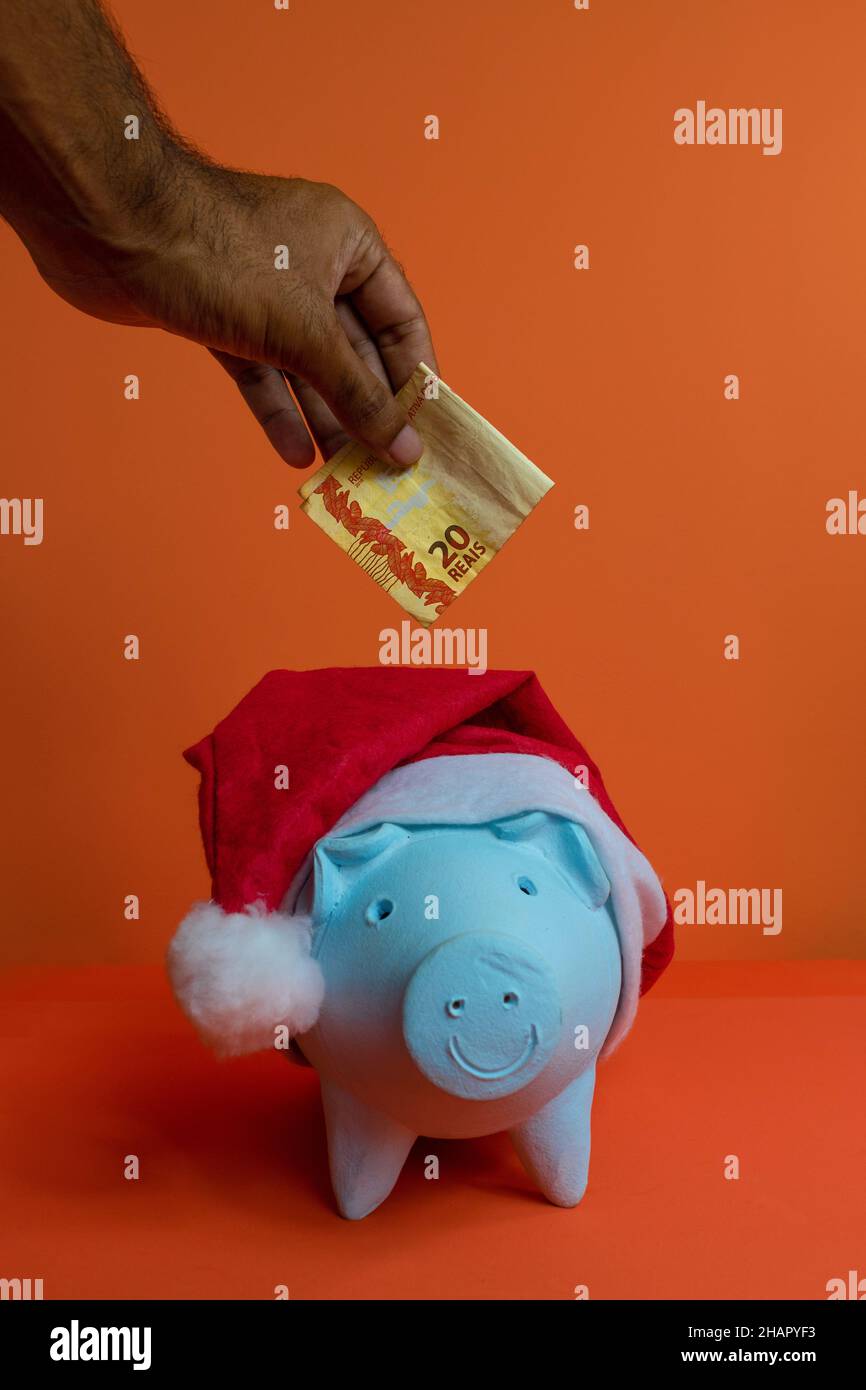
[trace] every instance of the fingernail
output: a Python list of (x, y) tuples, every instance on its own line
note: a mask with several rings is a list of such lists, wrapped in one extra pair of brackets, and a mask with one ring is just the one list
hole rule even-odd
[(407, 466), (418, 461), (423, 452), (423, 442), (420, 436), (412, 426), (407, 424), (399, 432), (388, 448), (389, 457), (399, 466)]

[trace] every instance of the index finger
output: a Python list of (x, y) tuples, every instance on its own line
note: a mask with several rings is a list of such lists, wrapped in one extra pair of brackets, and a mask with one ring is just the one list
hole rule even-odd
[(375, 342), (394, 391), (402, 387), (421, 361), (438, 374), (438, 367), (428, 324), (422, 308), (402, 269), (387, 250), (367, 279), (350, 294), (349, 298)]

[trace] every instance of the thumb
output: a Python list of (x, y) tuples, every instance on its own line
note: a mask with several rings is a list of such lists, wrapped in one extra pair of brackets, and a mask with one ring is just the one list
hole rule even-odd
[(331, 330), (323, 337), (321, 349), (312, 357), (306, 357), (301, 374), (318, 392), (346, 431), (384, 460), (400, 467), (406, 467), (418, 461), (423, 452), (424, 444), (419, 434), (410, 423), (406, 414), (389, 389), (366, 365), (352, 347), (335, 313)]

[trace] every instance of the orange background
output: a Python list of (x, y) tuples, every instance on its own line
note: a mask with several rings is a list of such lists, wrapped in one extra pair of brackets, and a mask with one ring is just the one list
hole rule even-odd
[[(195, 776), (180, 758), (270, 667), (376, 663), (380, 628), (399, 625), (403, 612), (297, 511), (298, 476), (276, 459), (228, 381), (203, 350), (175, 338), (92, 322), (51, 296), (9, 229), (1, 229), (3, 495), (45, 497), (45, 544), (0, 537), (4, 678), (0, 685), (2, 958), (0, 1005), (4, 1101), (0, 1276), (44, 1277), (46, 1296), (268, 1297), (284, 1281), (294, 1297), (567, 1297), (583, 1282), (593, 1297), (825, 1297), (826, 1281), (863, 1266), (861, 1077), (864, 1007), (864, 921), (863, 538), (826, 535), (826, 501), (863, 485), (862, 358), (866, 11), (852, 3), (636, 0), (575, 11), (570, 0), (442, 0), (434, 6), (383, 0), (293, 0), (287, 14), (263, 0), (124, 1), (116, 6), (131, 46), (176, 124), (217, 159), (336, 183), (376, 217), (429, 311), (443, 377), (557, 481), (553, 492), (451, 614), (456, 624), (489, 628), (491, 666), (532, 668), (602, 768), (615, 801), (668, 887), (783, 887), (785, 929), (680, 927), (677, 960), (643, 1005), (635, 1035), (602, 1072), (594, 1114), (590, 1191), (574, 1213), (548, 1208), (522, 1175), (504, 1135), (466, 1145), (434, 1142), (443, 1180), (423, 1182), (423, 1139), (382, 1212), (353, 1227), (333, 1215), (314, 1074), (259, 1056), (218, 1068), (173, 1004), (159, 961), (176, 922), (209, 888), (196, 824)], [(674, 146), (673, 109), (697, 102), (784, 108), (784, 152)], [(141, 1182), (121, 1180), (126, 1153), (141, 1155)], [(123, 896), (141, 895), (142, 921), (123, 920)], [(273, 508), (292, 505), (290, 533), (273, 531)], [(591, 271), (572, 269), (574, 244), (590, 245)], [(725, 634), (740, 635), (741, 661), (722, 660)], [(742, 1181), (722, 1181), (728, 1153), (742, 1158)], [(142, 660), (121, 659), (128, 632), (140, 635)], [(723, 377), (740, 375), (742, 399), (724, 401)], [(122, 398), (127, 373), (141, 376), (141, 401)], [(572, 529), (576, 504), (591, 507), (589, 533)], [(441, 140), (423, 140), (423, 118), (439, 115)]]
[[(861, 70), (866, 14), (852, 4), (772, 3), (600, 3), (581, 13), (567, 0), (450, 0), (422, 8), (383, 0), (294, 0), (288, 13), (246, 0), (127, 3), (116, 6), (131, 47), (177, 126), (221, 161), (334, 182), (374, 215), (411, 277), (431, 320), (443, 377), (556, 480), (558, 486), (451, 614), (453, 624), (488, 627), (490, 665), (533, 669), (601, 767), (617, 804), (669, 889), (696, 884), (784, 888), (784, 931), (774, 938), (751, 926), (681, 928), (683, 958), (850, 956), (864, 951), (863, 574), (866, 538), (826, 535), (825, 502), (862, 484), (863, 179), (859, 176), (866, 112)], [(179, 758), (271, 667), (377, 663), (379, 631), (404, 614), (296, 510), (300, 475), (282, 465), (207, 352), (177, 338), (90, 321), (50, 294), (9, 229), (2, 230), (4, 495), (45, 497), (44, 545), (0, 537), (4, 615), (0, 734), (6, 812), (0, 845), (7, 961), (156, 961), (189, 902), (209, 891), (195, 820), (195, 776)], [(772, 159), (755, 147), (685, 148), (673, 144), (673, 110), (697, 102), (784, 107), (784, 151)], [(273, 530), (274, 505), (292, 504), (291, 531)], [(142, 921), (123, 920), (125, 894), (141, 895)], [(123, 636), (140, 636), (141, 662), (122, 660)], [(740, 635), (741, 661), (722, 659), (725, 634)], [(573, 270), (573, 246), (588, 243), (592, 269)], [(590, 532), (573, 530), (575, 504), (590, 505)], [(123, 377), (141, 376), (141, 400), (123, 400)], [(723, 399), (723, 377), (740, 374), (741, 400)], [(428, 113), (442, 122), (439, 142), (422, 138)]]

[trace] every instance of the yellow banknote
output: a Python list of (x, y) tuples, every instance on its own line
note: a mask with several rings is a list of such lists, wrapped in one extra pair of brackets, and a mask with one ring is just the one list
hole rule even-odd
[(362, 568), (401, 604), (410, 616), (426, 627), (442, 615), (491, 560), (553, 484), (550, 479), (421, 362), (397, 396), (426, 446), (420, 462), (405, 471), (390, 467), (356, 443), (347, 444), (299, 488), (303, 510)]

